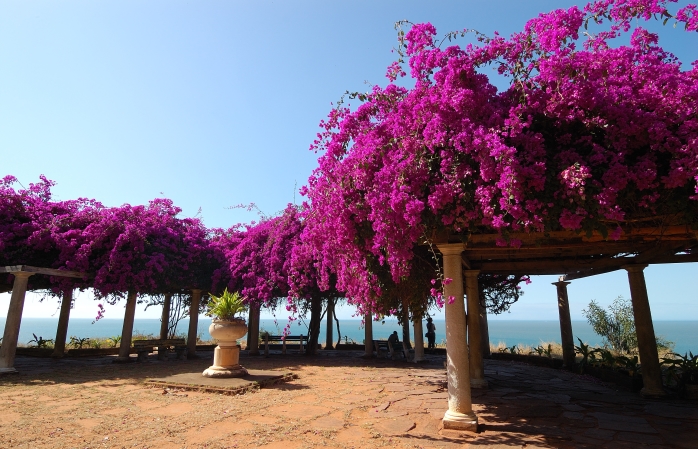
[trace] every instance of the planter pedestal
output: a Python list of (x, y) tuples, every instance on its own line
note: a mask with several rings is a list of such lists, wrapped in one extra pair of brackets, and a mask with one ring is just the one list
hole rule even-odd
[(203, 372), (203, 377), (241, 377), (248, 374), (247, 370), (239, 364), (240, 346), (238, 345), (230, 347), (223, 347), (219, 345), (214, 350), (214, 361), (212, 366), (211, 366)]
[(209, 332), (211, 336), (219, 341), (219, 345), (214, 349), (214, 364), (203, 372), (204, 377), (226, 378), (235, 377), (241, 377), (248, 374), (247, 370), (239, 364), (240, 347), (237, 343), (237, 339), (243, 336), (247, 333), (247, 326), (243, 320), (226, 321), (214, 319), (209, 328)]

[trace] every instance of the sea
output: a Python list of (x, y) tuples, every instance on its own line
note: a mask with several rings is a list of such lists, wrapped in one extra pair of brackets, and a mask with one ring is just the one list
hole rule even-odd
[[(560, 342), (560, 329), (557, 321), (509, 320), (489, 320), (490, 342), (495, 345), (501, 343), (509, 347), (514, 345), (535, 347), (543, 343)], [(689, 352), (698, 353), (698, 321), (654, 321), (655, 334), (675, 343), (674, 352), (681, 354)], [(76, 318), (69, 321), (68, 337), (89, 338), (120, 336), (123, 323), (121, 319), (103, 319), (93, 323), (92, 319), (82, 319)], [(21, 325), (18, 344), (28, 345), (35, 335), (44, 339), (55, 339), (58, 318), (23, 318)], [(365, 333), (360, 320), (340, 320), (340, 327), (342, 342), (363, 343)], [(586, 321), (572, 321), (575, 344), (578, 344), (577, 338), (592, 346), (601, 345), (603, 339), (596, 334)], [(134, 334), (148, 335), (158, 338), (160, 326), (160, 319), (134, 319)], [(393, 331), (397, 331), (402, 340), (402, 327), (394, 320), (387, 320), (383, 323), (373, 322), (373, 339), (386, 339)], [(260, 319), (260, 330), (280, 335), (287, 324), (286, 320)], [(210, 318), (199, 318), (198, 331), (200, 340), (212, 340), (208, 328), (211, 322)], [(437, 343), (445, 343), (445, 324), (443, 320), (435, 320)], [(296, 335), (300, 334), (307, 335), (306, 322), (291, 322), (291, 334)], [(184, 319), (178, 324), (177, 333), (184, 337), (188, 331), (188, 320)], [(324, 345), (326, 324), (322, 321), (319, 342)], [(5, 318), (0, 318), (0, 336), (4, 330)], [(336, 324), (332, 335), (336, 344), (338, 337)], [(409, 337), (414, 341), (413, 328)], [(423, 326), (426, 330), (426, 321)]]

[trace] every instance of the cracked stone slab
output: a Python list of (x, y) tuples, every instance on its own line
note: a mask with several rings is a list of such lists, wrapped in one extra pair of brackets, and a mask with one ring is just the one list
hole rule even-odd
[(397, 435), (404, 434), (415, 428), (416, 424), (414, 420), (407, 418), (398, 417), (398, 418), (380, 420), (373, 425), (375, 429), (382, 434), (389, 435)]

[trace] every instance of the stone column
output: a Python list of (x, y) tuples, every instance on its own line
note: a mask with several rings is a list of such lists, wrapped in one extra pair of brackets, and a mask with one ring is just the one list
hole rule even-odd
[(490, 342), (488, 326), (487, 310), (485, 306), (480, 303), (480, 323), (482, 338), (482, 352), (483, 358), (490, 358), (491, 356)]
[[(449, 410), (445, 414), (443, 421), (444, 429), (477, 431), (478, 419), (472, 409), (468, 351), (466, 335), (465, 310), (463, 286), (463, 278), (461, 268), (461, 254), (464, 248), (464, 244), (438, 244), (438, 249), (443, 255), (444, 277), (452, 280), (449, 284), (444, 286), (446, 300), (445, 309), (447, 357), (447, 370)], [(454, 297), (453, 303), (450, 302), (449, 297)]]
[(73, 294), (72, 289), (66, 289), (63, 293), (61, 301), (61, 306), (55, 340), (54, 343), (54, 349), (51, 357), (60, 358), (64, 356), (65, 352), (65, 347), (69, 322), (69, 318), (72, 304)]
[(199, 308), (202, 292), (200, 289), (192, 289), (191, 302), (189, 314), (189, 324), (187, 346), (187, 359), (195, 359), (199, 357), (196, 354), (196, 347), (198, 327)]
[(28, 280), (32, 273), (22, 272), (13, 272), (14, 279), (10, 302), (8, 309), (3, 336), (2, 345), (0, 348), (0, 373), (10, 373), (17, 372), (14, 367), (14, 363), (19, 334), (24, 303)]
[(422, 318), (421, 316), (413, 316), (413, 324), (415, 341), (414, 354), (414, 362), (419, 363), (425, 361), (424, 352), (424, 338)]
[(648, 265), (627, 265), (623, 267), (628, 273), (635, 324), (638, 343), (639, 357), (642, 369), (643, 387), (640, 393), (646, 397), (661, 397), (665, 395), (662, 385), (662, 379), (655, 336), (643, 270)]
[(373, 357), (373, 342), (372, 323), (373, 317), (371, 313), (367, 313), (364, 318), (365, 322), (365, 352), (364, 357)]
[(560, 323), (561, 337), (561, 341), (563, 353), (563, 363), (566, 368), (570, 369), (576, 364), (575, 359), (574, 340), (571, 322), (567, 289), (567, 285), (571, 282), (561, 281), (551, 283), (557, 287), (558, 307)]
[(171, 304), (171, 299), (172, 295), (168, 293), (164, 295), (163, 309), (162, 311), (161, 320), (160, 335), (160, 339), (167, 339), (169, 332), (169, 323)]
[(487, 388), (488, 384), (484, 377), (484, 367), (482, 345), (482, 336), (480, 324), (480, 297), (478, 281), (479, 270), (465, 270), (466, 286), (467, 310), (467, 325), (469, 357), (470, 384), (472, 388)]
[(334, 301), (332, 298), (328, 298), (327, 303), (326, 320), (327, 318), (326, 327), (326, 340), (325, 349), (334, 349), (333, 340), (333, 328), (334, 306)]
[(114, 361), (118, 363), (121, 363), (130, 361), (130, 354), (134, 321), (136, 305), (137, 305), (137, 293), (129, 291), (128, 293), (122, 330), (122, 338), (120, 344), (120, 348), (118, 357)]
[(254, 303), (250, 305), (249, 324), (247, 344), (247, 348), (250, 355), (260, 355), (259, 346), (260, 313), (261, 305)]

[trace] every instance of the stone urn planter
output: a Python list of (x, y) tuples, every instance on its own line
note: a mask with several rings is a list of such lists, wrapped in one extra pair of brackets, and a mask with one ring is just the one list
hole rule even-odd
[(218, 341), (218, 345), (214, 350), (214, 358), (213, 365), (203, 372), (203, 376), (208, 377), (241, 377), (248, 374), (247, 370), (239, 364), (240, 347), (236, 341), (245, 335), (248, 329), (244, 319), (239, 319), (227, 320), (213, 319), (208, 331), (212, 337)]

